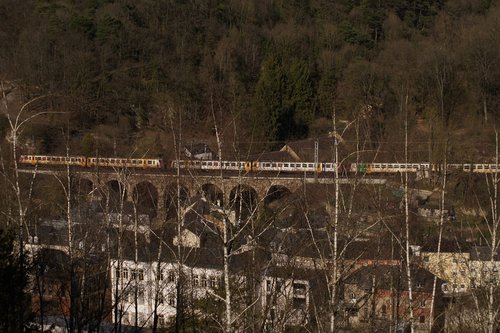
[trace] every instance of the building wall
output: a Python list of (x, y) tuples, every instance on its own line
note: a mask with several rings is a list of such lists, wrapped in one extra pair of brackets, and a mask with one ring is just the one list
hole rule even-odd
[(421, 255), (422, 262), (424, 267), (443, 280), (447, 282), (443, 286), (443, 291), (448, 294), (455, 293), (462, 293), (467, 292), (474, 288), (487, 285), (492, 280), (495, 284), (500, 282), (500, 261), (494, 261), (470, 260), (470, 253), (441, 252), (439, 255), (435, 252), (422, 252)]
[[(176, 284), (178, 276), (178, 271), (175, 265), (171, 263), (161, 263), (161, 274), (157, 273), (157, 263), (148, 263), (140, 262), (136, 264), (132, 261), (124, 260), (119, 270), (118, 260), (112, 260), (111, 265), (112, 291), (112, 304), (118, 303), (122, 313), (122, 323), (128, 325), (135, 325), (135, 317), (137, 312), (138, 326), (149, 327), (153, 326), (153, 316), (155, 304), (155, 299), (158, 299), (157, 312), (159, 319), (159, 325), (162, 326), (175, 315), (177, 302), (176, 295)], [(195, 297), (201, 297), (210, 289), (218, 287), (221, 275), (219, 271), (211, 269), (183, 267), (183, 273), (187, 278), (187, 282), (194, 292)], [(113, 322), (115, 322), (115, 307), (113, 307)], [(118, 294), (114, 291), (118, 285)]]

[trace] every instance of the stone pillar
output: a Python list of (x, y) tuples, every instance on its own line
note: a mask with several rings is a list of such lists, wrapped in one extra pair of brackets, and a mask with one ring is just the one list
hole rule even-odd
[(157, 215), (155, 219), (157, 223), (156, 224), (160, 225), (164, 223), (166, 219), (166, 215), (165, 202), (166, 189), (164, 184), (159, 185), (161, 186), (160, 188), (156, 187), (158, 195), (158, 198), (156, 211)]

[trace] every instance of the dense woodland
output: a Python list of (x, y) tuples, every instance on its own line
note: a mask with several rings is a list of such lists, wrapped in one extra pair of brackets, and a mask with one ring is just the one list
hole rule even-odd
[[(108, 0), (70, 1), (19, 1), (3, 0), (0, 5), (0, 70), (2, 78), (23, 86), (26, 99), (47, 94), (41, 107), (66, 114), (40, 119), (23, 133), (26, 140), (33, 140), (37, 152), (63, 152), (67, 143), (56, 128), (65, 127), (73, 141), (72, 150), (88, 154), (99, 149), (101, 154), (114, 153), (172, 157), (170, 137), (164, 136), (168, 115), (179, 114), (185, 142), (214, 141), (214, 121), (220, 122), (226, 141), (236, 141), (246, 149), (271, 149), (288, 140), (322, 135), (332, 130), (331, 119), (334, 108), (339, 119), (351, 120), (361, 117), (365, 119), (364, 130), (374, 145), (387, 141), (401, 141), (401, 105), (405, 100), (411, 113), (410, 130), (415, 130), (417, 124), (426, 130), (412, 137), (416, 141), (442, 140), (445, 132), (457, 146), (457, 158), (462, 157), (460, 145), (469, 151), (468, 157), (481, 157), (482, 144), (493, 141), (489, 131), (499, 118), (500, 60), (499, 7), (487, 0), (438, 1), (424, 0), (402, 1), (348, 0), (332, 1), (310, 0), (278, 1), (115, 1)], [(0, 129), (7, 123), (0, 117)]]
[[(158, 1), (100, 0), (0, 0), (0, 189), (0, 233), (0, 283), (0, 310), (0, 332), (29, 331), (29, 325), (42, 324), (51, 309), (40, 306), (40, 313), (32, 314), (28, 293), (44, 295), (44, 278), (55, 272), (65, 283), (65, 324), (72, 333), (84, 329), (95, 332), (118, 310), (119, 289), (110, 290), (112, 261), (120, 272), (126, 259), (136, 265), (142, 255), (151, 266), (168, 254), (178, 267), (192, 260), (191, 250), (179, 243), (186, 212), (192, 208), (194, 225), (208, 210), (215, 255), (211, 257), (229, 278), (218, 283), (217, 297), (199, 300), (189, 292), (189, 277), (179, 268), (176, 282), (177, 312), (167, 331), (160, 329), (155, 308), (153, 331), (197, 332), (200, 326), (215, 332), (263, 332), (268, 316), (255, 307), (255, 284), (239, 289), (236, 281), (243, 268), (247, 278), (278, 269), (266, 258), (277, 254), (276, 243), (286, 256), (311, 256), (333, 262), (326, 270), (301, 271), (302, 277), (324, 286), (311, 302), (315, 316), (296, 331), (333, 332), (350, 328), (341, 293), (348, 278), (347, 264), (370, 256), (401, 263), (395, 271), (401, 294), (411, 289), (414, 259), (410, 257), (410, 244), (436, 249), (487, 244), (491, 264), (499, 253), (498, 175), (450, 174), (443, 172), (430, 179), (416, 179), (414, 175), (398, 174), (382, 186), (361, 185), (353, 174), (353, 182), (339, 185), (337, 173), (329, 186), (309, 185), (294, 192), (255, 202), (255, 193), (237, 186), (228, 207), (213, 207), (225, 193), (203, 193), (205, 201), (189, 197), (178, 183), (160, 196), (151, 184), (138, 184), (128, 199), (123, 183), (84, 184), (70, 173), (59, 177), (19, 173), (18, 156), (25, 153), (175, 158), (185, 145), (206, 141), (221, 158), (245, 158), (254, 154), (281, 148), (285, 143), (307, 138), (321, 138), (329, 142), (331, 160), (354, 158), (365, 161), (472, 162), (498, 163), (498, 139), (495, 135), (500, 119), (500, 6), (489, 0), (337, 0), (162, 0)], [(67, 258), (56, 264), (56, 256), (26, 258), (23, 245), (47, 228), (46, 221), (59, 223), (58, 231), (53, 228), (46, 234), (60, 234), (68, 249)], [(473, 295), (478, 315), (473, 319), (487, 332), (494, 333), (500, 325), (498, 282), (492, 281)], [(141, 235), (138, 214), (149, 214), (155, 237)], [(242, 251), (255, 257), (239, 261), (240, 271), (230, 265)], [(436, 219), (427, 219), (416, 213), (423, 208), (435, 210)], [(135, 284), (135, 331), (141, 331), (138, 322), (138, 288)], [(288, 263), (280, 274), (296, 275), (296, 267)], [(369, 241), (364, 249), (352, 246), (359, 237)], [(270, 328), (268, 332), (286, 332), (284, 323)], [(418, 187), (433, 193), (424, 199), (418, 197)], [(453, 332), (468, 332), (470, 328), (461, 322)], [(433, 303), (438, 280), (435, 276), (431, 284)], [(227, 223), (230, 213), (240, 220), (232, 226)], [(367, 331), (382, 327), (373, 318)], [(122, 317), (111, 330), (122, 332)], [(131, 170), (115, 170), (125, 180)], [(433, 327), (437, 330), (443, 317), (439, 313)], [(452, 319), (460, 321), (463, 313), (459, 308)], [(468, 307), (474, 302), (462, 299), (460, 306)], [(119, 215), (119, 227), (109, 221)], [(418, 322), (411, 312), (410, 326)], [(164, 216), (155, 215), (162, 205)], [(160, 296), (154, 295), (156, 307)]]

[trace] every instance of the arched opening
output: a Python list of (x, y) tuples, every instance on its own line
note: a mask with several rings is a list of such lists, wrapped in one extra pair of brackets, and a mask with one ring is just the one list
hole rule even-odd
[(207, 199), (209, 203), (222, 207), (224, 203), (223, 200), (223, 193), (216, 185), (209, 183), (207, 184), (202, 185), (201, 189), (203, 196)]
[(171, 184), (166, 187), (165, 191), (165, 195), (164, 202), (166, 215), (167, 219), (175, 218), (177, 216), (179, 209), (186, 205), (188, 205), (190, 197), (188, 188), (182, 184), (176, 185), (178, 184)]
[(256, 190), (249, 186), (244, 185), (240, 185), (232, 189), (230, 195), (230, 210), (234, 211), (235, 215), (236, 221), (242, 221), (250, 217), (257, 207), (257, 194)]
[(117, 180), (111, 180), (106, 183), (103, 189), (102, 203), (103, 207), (107, 208), (108, 211), (113, 212), (120, 212), (121, 208), (127, 199), (127, 190), (125, 184)]
[(95, 190), (95, 188), (94, 183), (90, 180), (86, 178), (78, 178), (75, 185), (76, 187), (76, 192), (82, 202), (87, 200), (90, 201), (94, 200), (98, 200), (102, 199), (102, 198), (99, 192)]
[(279, 185), (272, 185), (268, 190), (264, 199), (264, 204), (269, 205), (273, 203), (281, 200), (291, 194), (291, 192), (287, 187)]
[(147, 214), (152, 218), (156, 216), (157, 212), (158, 192), (155, 186), (151, 183), (147, 181), (144, 181), (139, 183), (134, 187), (133, 196), (134, 203), (136, 204), (137, 210), (139, 214)]

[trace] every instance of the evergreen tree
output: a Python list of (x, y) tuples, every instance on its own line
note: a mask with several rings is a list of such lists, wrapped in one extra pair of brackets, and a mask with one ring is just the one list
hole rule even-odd
[(25, 294), (25, 288), (27, 284), (26, 269), (26, 258), (18, 256), (14, 251), (14, 235), (10, 232), (0, 228), (0, 285), (2, 286), (0, 289), (0, 332), (22, 332), (26, 318), (28, 300)]

